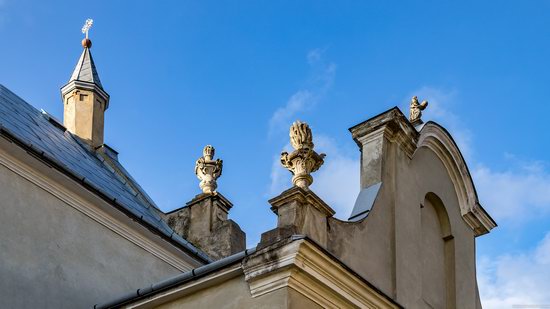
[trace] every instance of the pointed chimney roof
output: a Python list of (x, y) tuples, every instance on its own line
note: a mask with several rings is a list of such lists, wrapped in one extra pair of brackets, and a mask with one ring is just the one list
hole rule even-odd
[(103, 90), (103, 87), (100, 80), (99, 75), (95, 66), (90, 50), (91, 47), (91, 41), (88, 40), (90, 44), (84, 44), (85, 42), (83, 41), (84, 50), (83, 51), (70, 78), (69, 82), (74, 81), (80, 81), (87, 82), (95, 84)]

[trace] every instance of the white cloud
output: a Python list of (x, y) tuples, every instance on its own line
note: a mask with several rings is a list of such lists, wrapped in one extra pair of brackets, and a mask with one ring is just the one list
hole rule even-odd
[(472, 173), (479, 196), (482, 204), (497, 221), (502, 221), (508, 224), (518, 225), (523, 224), (529, 219), (541, 215), (550, 215), (550, 171), (546, 170), (544, 164), (539, 162), (519, 162), (510, 166), (510, 169), (505, 171), (495, 171), (483, 165), (476, 166)]
[(486, 257), (482, 257), (478, 266), (478, 282), (483, 308), (488, 309), (519, 308), (530, 305), (530, 308), (542, 308), (550, 305), (550, 231), (534, 250), (525, 253), (504, 255), (494, 258)]
[(326, 153), (325, 164), (314, 175), (314, 182), (311, 187), (313, 191), (319, 195), (324, 201), (336, 211), (336, 217), (346, 220), (348, 219), (360, 190), (360, 171), (359, 152), (355, 149), (347, 149), (337, 143), (334, 139), (322, 135), (315, 137), (315, 145), (319, 152)]
[(277, 109), (273, 114), (269, 122), (269, 135), (271, 136), (276, 133), (286, 131), (290, 125), (295, 120), (296, 115), (302, 112), (310, 110), (324, 97), (327, 91), (331, 88), (334, 81), (336, 70), (336, 65), (330, 62), (326, 63), (323, 59), (324, 50), (319, 49), (315, 49), (307, 53), (306, 59), (310, 67), (310, 75), (304, 88), (297, 91), (288, 99), (285, 105)]
[[(360, 171), (357, 151), (345, 151), (335, 140), (323, 135), (314, 135), (315, 148), (317, 152), (327, 154), (324, 165), (316, 172), (312, 174), (314, 180), (311, 189), (336, 211), (336, 217), (343, 219), (348, 219), (360, 189), (359, 178)], [(272, 164), (270, 192), (271, 196), (277, 195), (292, 186), (291, 179), (291, 173), (282, 167), (280, 163), (279, 156), (276, 156)], [(289, 144), (284, 147), (285, 151), (292, 151)]]
[(283, 128), (288, 128), (290, 123), (295, 115), (300, 112), (312, 108), (315, 103), (316, 103), (317, 99), (309, 90), (299, 90), (290, 97), (287, 102), (285, 106), (280, 108), (275, 111), (270, 120), (270, 135), (274, 133), (275, 130)]

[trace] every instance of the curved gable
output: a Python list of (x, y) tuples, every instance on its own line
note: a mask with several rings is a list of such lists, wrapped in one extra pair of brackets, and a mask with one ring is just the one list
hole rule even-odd
[(470, 172), (462, 155), (451, 135), (442, 127), (434, 122), (430, 121), (424, 125), (420, 132), (417, 145), (417, 149), (425, 147), (433, 151), (443, 163), (449, 174), (454, 186), (458, 199), (462, 216), (468, 225), (473, 229), (476, 236), (482, 235), (488, 233), (492, 228), (496, 227), (496, 223), (489, 215), (480, 204)]

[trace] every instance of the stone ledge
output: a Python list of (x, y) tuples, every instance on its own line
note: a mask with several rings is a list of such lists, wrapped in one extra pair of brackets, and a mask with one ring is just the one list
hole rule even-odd
[(257, 251), (242, 262), (245, 279), (248, 283), (252, 297), (258, 297), (282, 288), (289, 288), (325, 308), (347, 308), (351, 307), (366, 308), (402, 308), (400, 305), (384, 294), (317, 245), (302, 236), (293, 236)]
[(278, 196), (267, 201), (272, 205), (271, 210), (276, 214), (278, 214), (278, 209), (282, 206), (289, 203), (295, 201), (301, 204), (307, 204), (311, 205), (324, 214), (328, 217), (332, 217), (336, 212), (311, 190), (305, 190), (297, 186), (293, 186), (293, 187), (283, 192)]

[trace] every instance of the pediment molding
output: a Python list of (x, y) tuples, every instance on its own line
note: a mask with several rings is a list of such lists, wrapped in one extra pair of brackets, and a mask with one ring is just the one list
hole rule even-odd
[(442, 127), (434, 122), (430, 121), (424, 125), (421, 130), (417, 145), (417, 149), (425, 147), (433, 151), (438, 157), (444, 165), (448, 172), (455, 189), (460, 207), (461, 214), (466, 223), (474, 230), (475, 236), (479, 236), (487, 233), (496, 226), (495, 222), (480, 204), (472, 178), (466, 163), (457, 145), (448, 132)]

